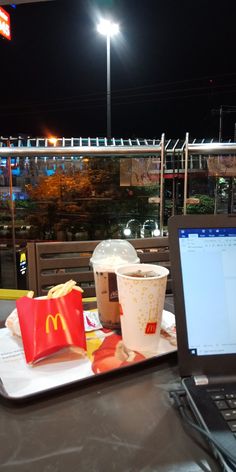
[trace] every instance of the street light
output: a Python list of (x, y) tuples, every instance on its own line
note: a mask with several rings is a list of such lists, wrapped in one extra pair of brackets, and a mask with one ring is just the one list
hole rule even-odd
[(135, 236), (135, 238), (139, 237), (139, 234), (141, 226), (140, 222), (136, 219), (130, 219), (126, 224), (125, 228), (123, 229), (123, 233), (126, 237)]
[(145, 220), (141, 229), (141, 238), (147, 237), (146, 236), (146, 231), (148, 230), (152, 237), (156, 237), (160, 236), (160, 230), (159, 230), (157, 222), (152, 219), (148, 219), (146, 220)]
[(101, 20), (97, 27), (97, 31), (101, 34), (105, 36), (106, 36), (107, 48), (107, 138), (111, 138), (111, 90), (110, 67), (110, 38), (119, 32), (119, 25), (115, 23), (111, 22), (113, 21), (102, 19), (104, 20)]

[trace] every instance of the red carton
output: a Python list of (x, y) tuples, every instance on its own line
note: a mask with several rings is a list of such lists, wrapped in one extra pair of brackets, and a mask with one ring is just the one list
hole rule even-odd
[(83, 314), (82, 299), (81, 293), (77, 290), (73, 290), (65, 296), (57, 298), (51, 298), (33, 299), (26, 297), (22, 297), (16, 301), (17, 308), (23, 343), (26, 360), (27, 363), (32, 363), (40, 359), (50, 355), (65, 347), (71, 346), (75, 346), (86, 350), (86, 343)]

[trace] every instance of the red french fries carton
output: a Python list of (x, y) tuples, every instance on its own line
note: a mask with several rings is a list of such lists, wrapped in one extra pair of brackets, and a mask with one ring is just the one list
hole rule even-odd
[(82, 298), (81, 293), (77, 290), (73, 290), (64, 296), (56, 298), (50, 298), (34, 299), (26, 297), (22, 297), (16, 301), (17, 308), (25, 355), (27, 363), (33, 363), (38, 360), (57, 352), (61, 349), (70, 346), (75, 346), (86, 350), (86, 343), (83, 314)]

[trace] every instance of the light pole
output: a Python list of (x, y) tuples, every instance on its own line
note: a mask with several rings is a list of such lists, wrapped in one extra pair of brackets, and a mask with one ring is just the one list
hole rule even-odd
[(110, 43), (111, 37), (118, 33), (119, 31), (119, 25), (109, 20), (101, 20), (97, 27), (97, 31), (101, 34), (106, 36), (107, 50), (107, 138), (111, 138), (111, 88), (110, 67)]

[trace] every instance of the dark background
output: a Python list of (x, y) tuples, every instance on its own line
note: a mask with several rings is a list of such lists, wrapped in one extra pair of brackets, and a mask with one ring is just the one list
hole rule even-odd
[(236, 107), (236, 68), (235, 45), (236, 0), (78, 0), (55, 0), (54, 1), (19, 5), (15, 8), (3, 6), (11, 14), (12, 32), (12, 42), (0, 38), (0, 136), (23, 134), (34, 136), (48, 135), (84, 137), (106, 136), (106, 39), (97, 33), (96, 25), (100, 16), (110, 13), (115, 21), (119, 22), (121, 33), (111, 41), (112, 137), (131, 137), (159, 138), (163, 131), (167, 138), (183, 138), (187, 130), (192, 138), (219, 138), (219, 108), (224, 104), (222, 138), (234, 138), (236, 115), (230, 107)]

